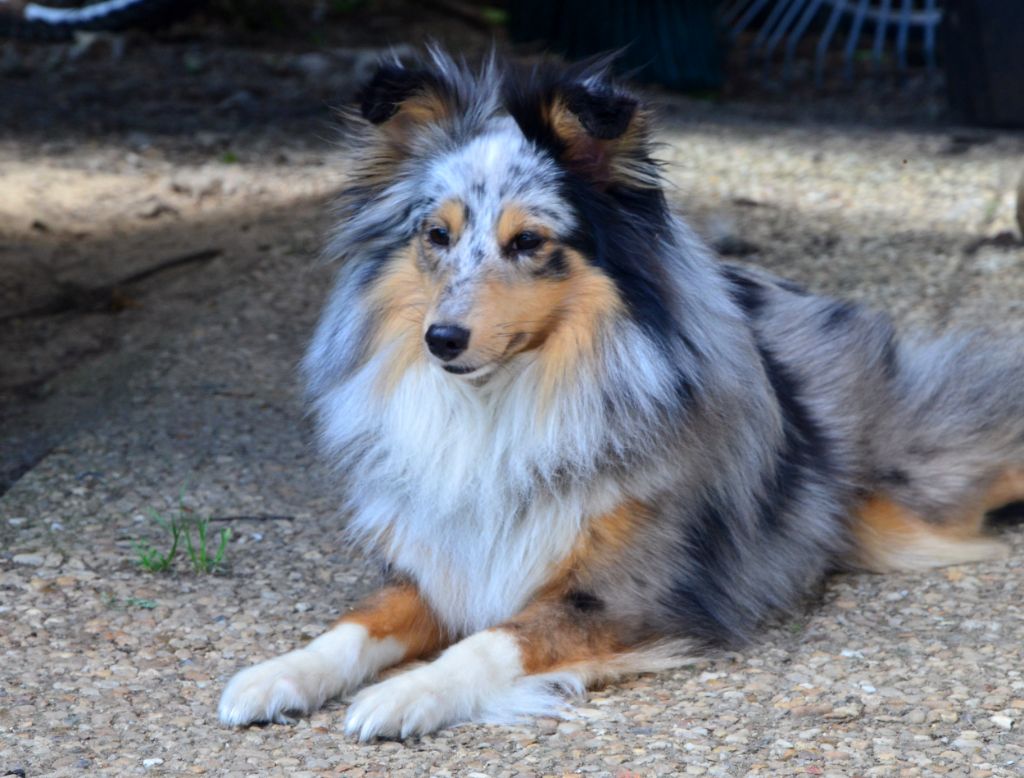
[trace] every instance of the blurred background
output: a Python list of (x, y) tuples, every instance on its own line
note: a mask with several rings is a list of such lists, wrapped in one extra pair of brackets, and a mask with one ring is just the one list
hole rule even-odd
[[(117, 115), (101, 116), (97, 109), (115, 105), (136, 115), (122, 120), (142, 131), (210, 129), (213, 112), (225, 126), (263, 114), (279, 121), (306, 118), (347, 99), (381, 49), (405, 53), (431, 39), (473, 58), (494, 45), (522, 56), (553, 51), (571, 60), (617, 50), (619, 71), (640, 82), (716, 100), (768, 99), (825, 116), (843, 110), (833, 99), (841, 96), (848, 111), (851, 100), (863, 116), (931, 120), (950, 118), (991, 126), (1024, 126), (1024, 67), (1017, 43), (1024, 28), (1024, 5), (1014, 0), (563, 0), (153, 0), (49, 0), (43, 3), (0, 0), (0, 40), (5, 40), (0, 70), (6, 81), (0, 116), (6, 129), (67, 127), (81, 131), (115, 129)], [(188, 110), (172, 115), (149, 105), (158, 102)], [(14, 40), (57, 45), (16, 46)]]
[[(887, 308), (902, 320), (943, 326), (958, 319), (1024, 318), (1014, 280), (1022, 276), (1019, 196), (1024, 116), (1024, 4), (1016, 0), (561, 0), (109, 0), (94, 2), (0, 0), (0, 428), (0, 494), (64, 442), (140, 408), (129, 437), (141, 426), (167, 438), (139, 450), (161, 449), (186, 472), (220, 455), (228, 416), (239, 411), (242, 429), (274, 418), (288, 429), (301, 414), (293, 371), (331, 274), (313, 262), (330, 221), (327, 205), (343, 175), (335, 110), (350, 100), (383, 53), (411, 54), (431, 39), (470, 59), (495, 48), (526, 59), (551, 52), (568, 60), (617, 49), (619, 71), (649, 93), (661, 117), (670, 197), (723, 256), (763, 265), (829, 292), (853, 296)], [(286, 476), (265, 476), (283, 493), (298, 492)]]

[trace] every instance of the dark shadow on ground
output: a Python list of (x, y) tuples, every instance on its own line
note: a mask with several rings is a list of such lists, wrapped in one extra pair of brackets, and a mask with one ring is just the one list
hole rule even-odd
[[(315, 268), (326, 207), (322, 197), (258, 211), (252, 210), (140, 229), (136, 234), (93, 237), (76, 273), (76, 295), (68, 297), (65, 285), (41, 287), (30, 278), (24, 286), (32, 291), (32, 310), (0, 324), (0, 347), (5, 365), (0, 383), (0, 426), (5, 444), (0, 455), (0, 494), (65, 438), (113, 413), (132, 399), (125, 393), (133, 375), (157, 363), (187, 360), (190, 355), (167, 351), (166, 343), (184, 333), (250, 323), (254, 329), (272, 325), (265, 348), (280, 354), (281, 364), (294, 365), (311, 330), (328, 271)], [(209, 367), (195, 363), (195, 382), (213, 396), (224, 392), (244, 400), (248, 361), (240, 346), (236, 355), (225, 345), (228, 358), (236, 357), (239, 386), (219, 386), (204, 379)], [(35, 254), (46, 256), (54, 249), (50, 241), (23, 239), (5, 244), (3, 254), (16, 255), (28, 269)], [(162, 387), (153, 385), (144, 402), (160, 402)], [(127, 283), (117, 281), (118, 274), (130, 277)], [(185, 262), (166, 262), (181, 257)]]

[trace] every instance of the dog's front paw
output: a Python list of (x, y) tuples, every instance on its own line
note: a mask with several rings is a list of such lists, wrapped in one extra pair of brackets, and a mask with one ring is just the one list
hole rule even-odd
[(398, 662), (404, 654), (404, 646), (396, 640), (370, 640), (366, 628), (357, 624), (344, 623), (314, 640), (307, 646), (243, 670), (233, 677), (225, 689), (218, 710), (221, 721), (230, 725), (242, 725), (257, 722), (288, 723), (287, 713), (308, 713), (318, 708), (329, 698), (357, 687), (380, 668)]
[(472, 636), (451, 647), (433, 662), (396, 676), (366, 689), (353, 700), (346, 717), (345, 732), (363, 741), (378, 737), (408, 737), (426, 734), (452, 724), (470, 721), (513, 721), (526, 714), (552, 710), (554, 697), (543, 679), (532, 681), (523, 676), (519, 649), (514, 637), (500, 631), (486, 631)]
[(364, 741), (377, 737), (398, 737), (403, 738), (429, 733), (459, 720), (465, 715), (464, 694), (455, 683), (446, 685), (431, 664), (404, 673), (365, 689), (353, 701), (346, 716), (345, 733)]
[(242, 725), (258, 722), (291, 723), (286, 713), (306, 713), (320, 706), (326, 697), (322, 682), (323, 670), (318, 666), (323, 660), (306, 650), (298, 650), (245, 669), (234, 676), (223, 692), (218, 709), (219, 719), (227, 725)]

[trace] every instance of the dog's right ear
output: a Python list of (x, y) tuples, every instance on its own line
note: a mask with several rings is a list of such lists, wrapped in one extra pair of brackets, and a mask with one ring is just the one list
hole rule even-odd
[(407, 68), (399, 64), (386, 64), (381, 66), (358, 96), (361, 114), (369, 122), (377, 126), (396, 141), (406, 140), (417, 128), (442, 122), (451, 117), (454, 109), (449, 89), (437, 75), (428, 70), (417, 68)]
[(530, 69), (514, 68), (509, 71), (504, 87), (505, 105), (525, 136), (547, 150), (566, 167), (601, 190), (616, 185), (655, 189), (660, 183), (656, 165), (650, 157), (649, 115), (634, 95), (612, 82), (607, 73), (610, 63), (607, 59), (563, 68), (543, 63)]

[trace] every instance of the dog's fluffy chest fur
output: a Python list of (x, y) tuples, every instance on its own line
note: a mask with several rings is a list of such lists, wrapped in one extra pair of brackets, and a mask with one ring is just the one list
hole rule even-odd
[(417, 581), (421, 591), (444, 622), (460, 634), (468, 634), (504, 621), (522, 609), (534, 593), (545, 584), (558, 563), (571, 552), (583, 519), (583, 503), (567, 504), (563, 501), (543, 500), (529, 505), (520, 515), (484, 518), (484, 506), (467, 501), (466, 511), (441, 515), (426, 510), (407, 513), (406, 519), (393, 525), (393, 537), (387, 545), (392, 565)]
[(482, 388), (454, 381), (429, 364), (414, 367), (387, 396), (374, 389), (375, 364), (370, 363), (323, 398), (325, 444), (340, 454), (349, 483), (350, 531), (359, 541), (383, 553), (396, 572), (412, 577), (440, 617), (453, 631), (464, 634), (499, 623), (519, 611), (571, 551), (587, 518), (611, 509), (621, 497), (617, 487), (586, 478), (586, 486), (553, 489), (543, 486), (542, 475), (564, 467), (587, 467), (580, 455), (606, 434), (599, 409), (563, 406), (560, 413), (538, 415), (532, 390), (500, 383), (532, 381), (529, 365)]

